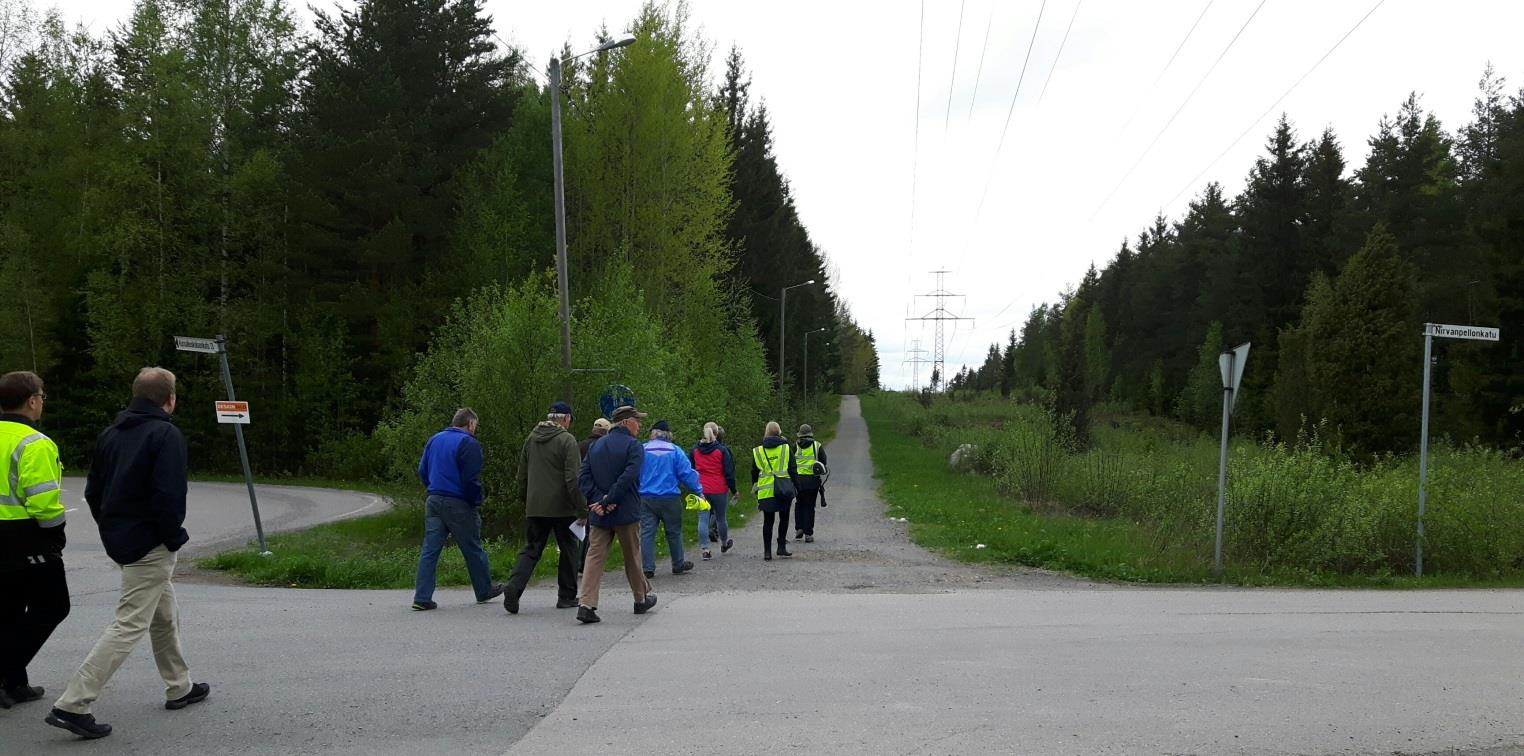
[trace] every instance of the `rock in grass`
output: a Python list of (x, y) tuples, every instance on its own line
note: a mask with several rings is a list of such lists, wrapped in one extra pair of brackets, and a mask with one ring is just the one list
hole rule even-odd
[(974, 445), (965, 443), (959, 446), (950, 456), (948, 463), (949, 470), (955, 472), (972, 472), (974, 468), (974, 460), (976, 449)]

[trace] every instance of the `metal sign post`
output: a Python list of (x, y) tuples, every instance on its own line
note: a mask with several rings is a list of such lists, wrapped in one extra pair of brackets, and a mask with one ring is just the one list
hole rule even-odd
[(1431, 375), (1433, 362), (1432, 349), (1434, 337), (1498, 342), (1501, 332), (1498, 328), (1471, 326), (1460, 326), (1426, 323), (1424, 327), (1424, 375), (1423, 380), (1419, 480), (1417, 530), (1415, 553), (1415, 576), (1423, 577), (1424, 518), (1426, 511), (1426, 489), (1428, 466), (1428, 451), (1430, 416)]
[[(244, 424), (249, 424), (248, 403), (237, 402), (228, 361), (225, 336), (219, 334), (214, 339), (175, 337), (176, 349), (182, 351), (217, 354), (220, 360), (221, 372), (228, 400), (217, 404), (219, 422), (233, 423), (243, 473), (250, 500), (259, 549), (262, 556), (272, 555), (267, 547), (252, 477), (252, 473), (242, 429)], [(229, 412), (223, 412), (225, 404)]]
[(1220, 354), (1219, 363), (1224, 391), (1220, 456), (1214, 561), (1214, 576), (1220, 579), (1222, 575), (1222, 555), (1229, 439), (1230, 416), (1236, 407), (1236, 400), (1251, 344), (1246, 342)]

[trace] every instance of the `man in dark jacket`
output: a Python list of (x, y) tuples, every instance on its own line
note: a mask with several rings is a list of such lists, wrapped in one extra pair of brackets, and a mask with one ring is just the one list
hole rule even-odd
[(149, 635), (156, 665), (166, 687), (166, 709), (176, 710), (207, 699), (210, 685), (192, 682), (180, 645), (177, 610), (172, 580), (178, 550), (189, 540), (184, 527), (188, 471), (185, 439), (170, 417), (176, 408), (175, 375), (159, 367), (143, 368), (134, 381), (132, 402), (99, 437), (83, 495), (98, 525), (106, 553), (122, 567), (122, 591), (113, 621), (82, 664), (45, 721), (87, 739), (109, 736), (112, 727), (95, 721), (90, 709), (105, 686), (145, 633)]
[(520, 552), (504, 591), (504, 607), (510, 613), (517, 614), (521, 597), (550, 537), (554, 534), (559, 552), (557, 609), (577, 607), (577, 587), (576, 577), (581, 546), (569, 527), (575, 522), (586, 523), (586, 502), (579, 485), (581, 461), (577, 442), (569, 430), (573, 419), (571, 407), (563, 401), (550, 405), (548, 417), (534, 428), (522, 447), (518, 475), (518, 485), (526, 515), (526, 544)]
[(643, 614), (655, 605), (657, 598), (642, 570), (639, 531), (642, 507), (639, 491), (641, 469), (645, 455), (643, 445), (637, 440), (643, 415), (630, 406), (616, 408), (612, 417), (613, 427), (605, 438), (596, 444), (582, 464), (579, 477), (581, 491), (586, 499), (589, 513), (587, 534), (589, 549), (582, 579), (577, 620), (583, 623), (600, 622), (597, 612), (600, 586), (612, 542), (617, 536), (623, 553), (626, 576), (634, 597), (634, 613)]
[(424, 545), (421, 550), (415, 581), (415, 595), (412, 607), (415, 611), (433, 610), (438, 606), (432, 599), (436, 584), (437, 563), (448, 536), (453, 535), (465, 561), (477, 602), (485, 603), (503, 594), (503, 587), (492, 585), (489, 558), (482, 545), (480, 507), (483, 497), (480, 475), (483, 464), (482, 448), (475, 437), (479, 419), (472, 409), (462, 408), (455, 413), (451, 426), (434, 435), (427, 443), (420, 459), (418, 475), (426, 488)]
[(583, 460), (589, 455), (592, 445), (607, 434), (611, 427), (610, 421), (601, 417), (595, 420), (591, 430), (590, 434), (579, 442), (579, 448), (580, 456)]
[(0, 709), (41, 699), (45, 689), (31, 685), (26, 668), (70, 610), (70, 600), (62, 554), (65, 544), (65, 509), (60, 499), (62, 470), (57, 445), (38, 429), (46, 397), (40, 376), (21, 370), (0, 376)]

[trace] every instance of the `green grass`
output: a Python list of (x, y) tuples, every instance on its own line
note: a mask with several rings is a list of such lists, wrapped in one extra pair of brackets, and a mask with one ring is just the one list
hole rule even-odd
[[(1214, 445), (1189, 428), (1157, 419), (1098, 412), (1096, 448), (1073, 456), (1046, 442), (1047, 424), (1037, 409), (998, 401), (941, 402), (928, 411), (902, 395), (863, 397), (864, 413), (872, 435), (872, 459), (892, 516), (908, 518), (912, 540), (950, 557), (969, 562), (1034, 566), (1108, 580), (1193, 583), (1210, 581), (1217, 454)], [(1224, 579), (1235, 584), (1400, 587), (1521, 586), (1524, 576), (1514, 559), (1521, 551), (1513, 528), (1486, 528), (1481, 522), (1512, 522), (1510, 505), (1523, 489), (1520, 463), (1475, 450), (1436, 455), (1436, 510), (1429, 545), (1437, 552), (1425, 579), (1407, 578), (1412, 540), (1406, 511), (1411, 469), (1398, 459), (1363, 470), (1336, 463), (1313, 449), (1290, 449), (1237, 441), (1233, 450)], [(948, 472), (947, 457), (962, 442), (978, 443), (977, 475)]]

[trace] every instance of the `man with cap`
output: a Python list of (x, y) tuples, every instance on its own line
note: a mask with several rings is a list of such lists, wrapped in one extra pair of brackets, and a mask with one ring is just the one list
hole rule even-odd
[(607, 435), (593, 447), (581, 467), (579, 477), (580, 488), (587, 502), (589, 548), (580, 590), (577, 620), (583, 624), (601, 622), (597, 612), (601, 583), (612, 541), (618, 538), (624, 557), (625, 572), (634, 598), (634, 614), (644, 614), (654, 606), (657, 599), (646, 576), (642, 573), (639, 528), (642, 506), (639, 488), (645, 453), (636, 437), (640, 430), (640, 420), (647, 416), (629, 405), (614, 409), (611, 419), (613, 426)]
[(580, 456), (585, 459), (588, 455), (593, 444), (606, 435), (610, 429), (612, 425), (608, 419), (600, 417), (594, 421), (590, 434), (579, 442), (579, 446)]
[(581, 458), (577, 441), (569, 430), (573, 418), (572, 409), (567, 403), (559, 401), (550, 406), (546, 420), (537, 424), (526, 439), (521, 450), (517, 480), (526, 516), (526, 541), (504, 589), (504, 607), (509, 613), (517, 614), (521, 597), (550, 537), (554, 535), (558, 550), (558, 609), (577, 607), (577, 588), (576, 577), (582, 549), (570, 527), (574, 522), (586, 522), (586, 502), (579, 485)]
[(665, 531), (674, 576), (693, 570), (693, 563), (684, 559), (682, 531), (684, 508), (681, 488), (702, 496), (702, 482), (684, 450), (673, 443), (669, 424), (663, 419), (653, 425), (649, 440), (645, 445), (640, 487), (643, 509), (641, 521), (641, 544), (644, 574), (647, 578), (654, 577), (656, 532), (659, 523)]
[[(815, 441), (813, 429), (808, 423), (799, 426), (793, 459), (794, 469), (791, 474), (797, 490), (797, 502), (795, 507), (796, 529), (796, 540), (813, 543), (817, 499), (820, 499), (823, 487), (823, 473), (826, 463), (826, 455), (824, 446)], [(825, 506), (822, 498), (821, 507)]]

